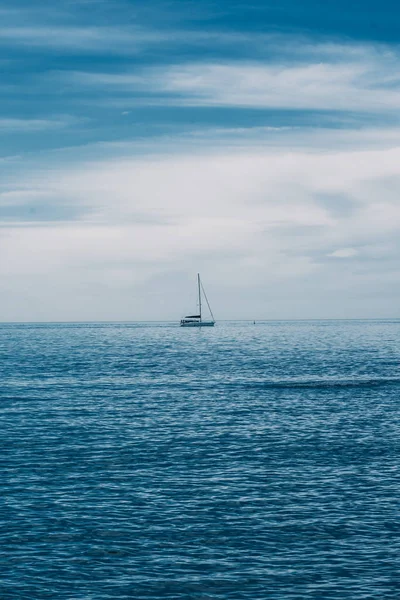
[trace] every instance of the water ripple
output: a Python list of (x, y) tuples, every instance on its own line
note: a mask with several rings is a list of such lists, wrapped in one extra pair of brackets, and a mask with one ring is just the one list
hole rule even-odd
[(218, 324), (212, 331), (183, 331), (171, 324), (0, 325), (2, 495), (0, 501), (0, 596), (2, 600), (65, 600), (150, 599), (216, 600), (391, 599), (398, 597), (398, 558), (400, 549), (399, 464), (400, 322), (396, 321), (323, 322)]

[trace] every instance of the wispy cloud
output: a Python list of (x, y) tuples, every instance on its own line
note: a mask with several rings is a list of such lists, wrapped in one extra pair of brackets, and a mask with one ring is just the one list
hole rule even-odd
[(154, 31), (133, 26), (129, 27), (109, 27), (101, 26), (97, 27), (65, 26), (55, 25), (41, 26), (6, 27), (0, 28), (0, 45), (27, 46), (39, 48), (57, 48), (72, 51), (115, 51), (129, 54), (150, 45), (159, 43), (174, 39), (172, 33), (165, 33), (158, 31)]
[[(65, 26), (55, 23), (44, 26), (35, 24), (23, 26), (16, 26), (0, 27), (0, 45), (4, 46), (25, 47), (48, 49), (55, 48), (68, 52), (94, 52), (102, 54), (110, 52), (128, 56), (150, 49), (164, 49), (167, 45), (171, 49), (184, 46), (188, 49), (198, 49), (212, 47), (220, 49), (229, 48), (236, 44), (254, 47), (254, 38), (240, 33), (227, 33), (221, 32), (209, 33), (198, 30), (167, 30), (163, 28), (151, 28), (133, 24), (113, 26)], [(260, 40), (262, 47), (265, 43), (265, 39)]]
[[(284, 44), (284, 37), (280, 35), (279, 39), (285, 59), (278, 55), (268, 61), (200, 62), (151, 68), (119, 73), (80, 72), (64, 73), (59, 76), (81, 86), (101, 88), (111, 94), (116, 92), (141, 96), (137, 100), (148, 101), (155, 98), (162, 102), (179, 105), (292, 109), (303, 110), (371, 111), (396, 110), (400, 107), (400, 55), (383, 47), (359, 44), (354, 46), (328, 43), (318, 45), (311, 50), (311, 42), (304, 42), (304, 46), (298, 47), (296, 55), (290, 36), (287, 41), (292, 49), (289, 53)], [(274, 40), (274, 48), (277, 53), (277, 40)]]
[(0, 130), (15, 132), (23, 132), (27, 133), (32, 132), (36, 132), (71, 127), (82, 123), (85, 120), (71, 116), (65, 115), (57, 118), (45, 119), (33, 119), (11, 118), (0, 118)]
[(331, 257), (344, 259), (353, 257), (357, 255), (358, 251), (354, 248), (341, 248), (329, 254)]

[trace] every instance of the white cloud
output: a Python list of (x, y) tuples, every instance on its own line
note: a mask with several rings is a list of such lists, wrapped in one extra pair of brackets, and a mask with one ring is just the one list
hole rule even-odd
[[(222, 60), (209, 63), (200, 62), (143, 69), (135, 72), (111, 73), (72, 72), (57, 75), (78, 85), (99, 87), (111, 94), (120, 92), (147, 95), (136, 98), (136, 102), (147, 102), (152, 101), (169, 104), (197, 106), (222, 106), (291, 109), (311, 109), (345, 111), (370, 111), (397, 110), (400, 106), (400, 54), (383, 46), (339, 44), (326, 43), (312, 47), (310, 41), (294, 38), (298, 44), (296, 49), (292, 38), (281, 36), (271, 41), (277, 54), (268, 60), (227, 62)], [(279, 54), (277, 43), (281, 44)]]
[[(190, 306), (191, 276), (199, 270), (203, 273), (218, 318), (253, 317), (396, 316), (398, 309), (394, 283), (399, 272), (400, 186), (400, 148), (392, 146), (392, 137), (382, 134), (380, 147), (375, 147), (379, 135), (376, 131), (371, 150), (359, 151), (356, 133), (354, 148), (350, 148), (350, 133), (346, 148), (335, 148), (328, 136), (314, 139), (310, 150), (301, 145), (264, 148), (248, 144), (234, 152), (228, 147), (198, 149), (197, 137), (190, 148), (177, 152), (178, 140), (170, 140), (170, 152), (112, 158), (63, 166), (62, 156), (57, 168), (45, 168), (6, 183), (2, 204), (23, 204), (51, 198), (86, 209), (62, 222), (31, 224), (17, 220), (0, 230), (0, 275), (5, 290), (0, 300), (0, 308), (4, 319), (44, 318), (53, 319), (100, 319), (173, 318), (177, 318)], [(351, 256), (353, 260), (331, 260)]]
[(336, 250), (328, 255), (329, 256), (337, 258), (350, 258), (356, 256), (358, 253), (356, 249), (354, 248), (344, 248)]
[[(7, 24), (0, 27), (0, 44), (10, 46), (27, 46), (46, 49), (56, 48), (66, 52), (74, 51), (103, 53), (105, 51), (123, 55), (137, 54), (151, 47), (175, 47), (183, 45), (187, 47), (207, 47), (211, 44), (216, 47), (225, 46), (229, 47), (239, 43), (246, 45), (254, 42), (254, 38), (242, 34), (218, 32), (213, 33), (196, 30), (188, 30), (144, 27), (139, 24), (128, 24), (113, 26), (100, 25), (80, 26), (66, 26), (57, 22), (52, 22), (48, 24), (38, 24), (38, 17), (28, 19), (26, 24), (20, 25), (21, 20), (18, 14)], [(42, 15), (40, 21), (41, 23), (47, 19)]]
[(27, 46), (46, 48), (59, 48), (65, 50), (80, 50), (95, 51), (114, 50), (120, 53), (129, 53), (143, 48), (150, 44), (156, 44), (173, 38), (173, 34), (166, 34), (133, 26), (129, 27), (107, 27), (103, 26), (83, 27), (79, 26), (69, 27), (55, 24), (46, 26), (40, 26), (36, 24), (22, 26), (9, 26), (0, 28), (0, 39), (2, 45)]
[(0, 118), (0, 131), (25, 132), (35, 132), (70, 127), (82, 123), (82, 120), (68, 115), (65, 115), (57, 118), (45, 119), (34, 119), (12, 118)]

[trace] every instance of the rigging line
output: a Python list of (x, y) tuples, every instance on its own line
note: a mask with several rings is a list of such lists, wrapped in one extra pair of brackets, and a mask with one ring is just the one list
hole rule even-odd
[(211, 315), (213, 321), (215, 322), (215, 318), (212, 312), (207, 296), (203, 286), (202, 282), (200, 281), (201, 288), (203, 293), (206, 300), (207, 305)]

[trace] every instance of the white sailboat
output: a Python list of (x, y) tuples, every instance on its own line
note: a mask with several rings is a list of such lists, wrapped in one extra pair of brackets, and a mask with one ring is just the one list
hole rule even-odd
[[(198, 293), (198, 304), (199, 310), (198, 314), (190, 315), (187, 316), (180, 321), (180, 327), (202, 327), (206, 326), (211, 327), (215, 325), (215, 320), (207, 297), (200, 279), (200, 275), (197, 273)], [(206, 301), (211, 316), (211, 320), (204, 320), (202, 317), (202, 293)]]

